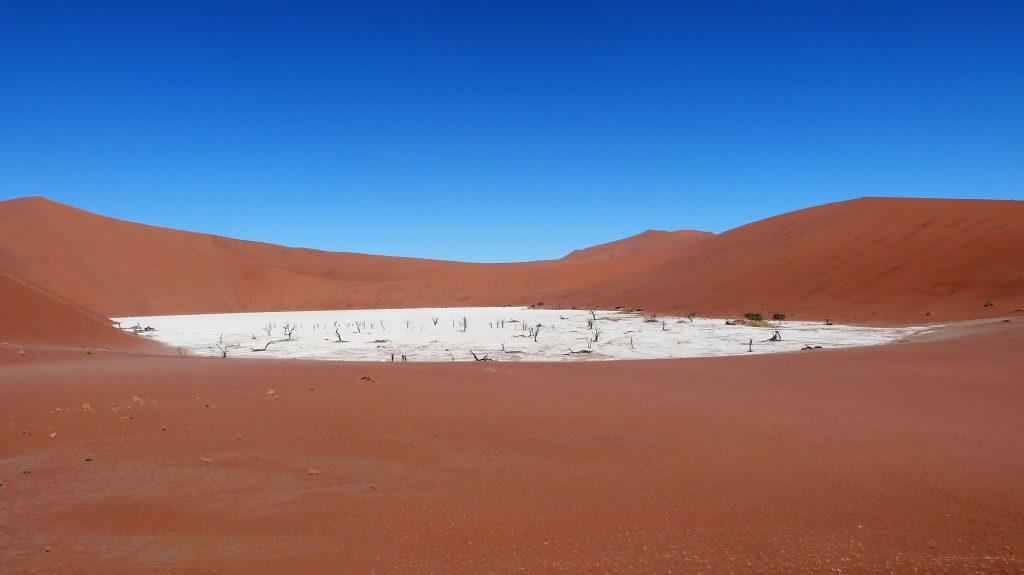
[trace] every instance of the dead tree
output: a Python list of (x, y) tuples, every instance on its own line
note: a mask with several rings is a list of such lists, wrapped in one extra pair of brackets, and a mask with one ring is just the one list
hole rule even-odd
[(460, 327), (462, 332), (466, 332), (468, 328), (468, 321), (467, 317), (464, 316), (459, 322)]
[(686, 315), (686, 316), (690, 323), (694, 322), (693, 321), (697, 316), (696, 312), (691, 312)]
[(228, 355), (230, 350), (234, 348), (238, 347), (238, 344), (228, 344), (223, 341), (223, 334), (221, 334), (215, 346), (221, 355), (222, 358), (226, 358)]
[(292, 335), (297, 328), (296, 324), (285, 323), (282, 327), (284, 334), (289, 342), (292, 338)]
[(434, 326), (437, 326), (439, 319), (437, 316), (432, 316), (431, 319)]
[(662, 318), (660, 321), (662, 327), (662, 331), (668, 331), (667, 328), (667, 323), (668, 323), (666, 319)]
[(340, 326), (339, 328), (336, 324), (334, 332), (337, 338), (337, 342), (339, 343), (343, 342), (340, 331)]
[(593, 341), (594, 343), (598, 342), (599, 338), (603, 331), (599, 328), (595, 328), (592, 330), (593, 336)]
[(765, 341), (767, 341), (771, 342), (782, 341), (782, 337), (780, 332), (776, 330), (777, 331), (773, 331), (773, 336), (769, 339)]
[(596, 310), (592, 309), (590, 309), (589, 312), (591, 315), (591, 319), (594, 321), (598, 320), (597, 319)]
[(475, 353), (474, 351), (470, 350), (470, 352), (475, 361), (492, 361), (487, 354), (482, 357), (478, 357)]
[(260, 352), (267, 351), (267, 350), (271, 344), (276, 343), (277, 343), (284, 340), (270, 340), (261, 348), (251, 348), (251, 351), (256, 352)]
[(264, 331), (268, 337), (272, 335), (272, 330), (277, 326), (273, 323), (269, 323), (262, 327), (263, 332)]

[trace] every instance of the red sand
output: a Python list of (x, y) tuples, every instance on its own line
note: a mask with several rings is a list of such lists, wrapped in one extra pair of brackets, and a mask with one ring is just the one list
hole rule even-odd
[(686, 230), (674, 231), (648, 230), (634, 236), (574, 251), (564, 257), (562, 261), (575, 263), (599, 261), (650, 254), (670, 250), (677, 250), (685, 248), (713, 236), (710, 232)]
[(104, 314), (491, 303), (623, 306), (728, 315), (757, 310), (882, 321), (948, 320), (1009, 313), (1024, 303), (1023, 202), (866, 199), (802, 210), (709, 237), (635, 238), (553, 261), (518, 264), (468, 264), (298, 250), (108, 220), (38, 198), (0, 203), (0, 271), (0, 362), (0, 573), (731, 573), (1024, 572), (1024, 319), (974, 321), (910, 343), (859, 349), (714, 359), (556, 364), (383, 364), (184, 358), (116, 330), (87, 308)]
[[(648, 272), (656, 281), (638, 284), (631, 294), (651, 307), (683, 312), (689, 307), (707, 315), (734, 314), (739, 310), (787, 313), (795, 319), (825, 316), (864, 322), (934, 322), (1010, 314), (1024, 304), (1024, 201), (1001, 201), (866, 198), (805, 209), (760, 221), (714, 236)], [(984, 305), (989, 299), (995, 304), (987, 309)]]
[(0, 363), (0, 572), (7, 573), (396, 573), (719, 573), (1020, 572), (1024, 567), (1024, 390), (1024, 320), (976, 327), (968, 337), (840, 351), (820, 351), (742, 358), (572, 364), (349, 364), (31, 352)]
[(124, 350), (159, 350), (163, 347), (115, 329), (108, 319), (97, 315), (44, 290), (0, 271), (0, 347), (17, 349), (38, 347), (53, 348), (87, 348), (95, 350), (102, 348)]
[(782, 312), (798, 319), (831, 319), (865, 322), (936, 322), (1007, 315), (1024, 305), (1024, 201), (884, 199), (868, 198), (816, 207), (771, 218), (713, 236), (692, 232), (647, 234), (578, 252), (560, 260), (514, 264), (474, 264), (295, 249), (110, 220), (37, 197), (0, 202), (0, 268), (107, 316), (234, 311), (478, 305), (527, 305), (542, 301), (549, 307), (633, 307), (650, 311), (735, 316), (749, 311)]

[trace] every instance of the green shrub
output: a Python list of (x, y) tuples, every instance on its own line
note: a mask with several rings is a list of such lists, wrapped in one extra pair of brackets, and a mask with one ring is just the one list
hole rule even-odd
[(776, 321), (780, 321), (785, 320), (786, 316), (785, 314), (781, 313), (774, 313), (772, 317), (772, 320)]
[(763, 316), (759, 313), (749, 312), (743, 315), (745, 318), (751, 321), (763, 321)]
[(994, 306), (996, 302), (993, 300), (989, 299), (984, 303), (984, 307), (992, 307)]

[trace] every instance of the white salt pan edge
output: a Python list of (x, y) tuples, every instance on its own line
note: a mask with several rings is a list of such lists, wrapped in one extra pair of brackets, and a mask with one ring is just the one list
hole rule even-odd
[[(392, 361), (402, 361), (403, 354), (408, 361), (474, 361), (471, 353), (497, 361), (562, 361), (701, 357), (750, 354), (795, 351), (811, 345), (832, 348), (874, 345), (895, 341), (921, 331), (923, 327), (879, 328), (792, 321), (774, 322), (771, 328), (726, 324), (724, 319), (659, 317), (653, 322), (638, 313), (597, 311), (593, 324), (600, 332), (595, 343), (593, 329), (588, 328), (589, 310), (558, 310), (505, 307), (472, 307), (234, 313), (113, 318), (124, 328), (135, 326), (155, 328), (141, 334), (179, 348), (183, 354), (221, 356), (220, 347), (227, 347), (228, 357), (293, 358), (350, 361)], [(533, 328), (540, 325), (536, 341), (523, 326)], [(284, 332), (285, 324), (296, 326), (289, 340)], [(777, 329), (782, 341), (768, 341)], [(343, 341), (338, 342), (336, 327)], [(263, 328), (270, 326), (270, 336)]]

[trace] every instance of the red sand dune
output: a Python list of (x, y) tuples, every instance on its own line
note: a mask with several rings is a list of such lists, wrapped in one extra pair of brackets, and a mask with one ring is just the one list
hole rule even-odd
[(0, 267), (106, 316), (260, 310), (530, 304), (542, 301), (550, 307), (633, 307), (661, 313), (694, 311), (706, 315), (738, 315), (748, 311), (781, 312), (800, 318), (903, 322), (943, 321), (1006, 315), (1024, 304), (1024, 201), (890, 199), (868, 198), (816, 207), (774, 217), (713, 236), (695, 232), (648, 234), (570, 254), (561, 260), (512, 264), (477, 264), (296, 249), (111, 220), (37, 197), (0, 202)]
[(839, 351), (818, 351), (737, 358), (562, 364), (379, 364), (35, 353), (0, 364), (0, 564), (1, 573), (702, 573), (1019, 573), (1024, 567), (1024, 389), (1024, 319), (978, 326), (967, 337)]
[(0, 346), (16, 349), (27, 347), (110, 349), (125, 350), (155, 350), (161, 349), (150, 341), (135, 337), (113, 327), (109, 320), (81, 308), (39, 288), (0, 271)]
[[(866, 198), (805, 209), (760, 221), (712, 237), (649, 271), (652, 280), (633, 286), (629, 293), (652, 307), (684, 313), (688, 307), (709, 314), (728, 314), (741, 310), (788, 313), (798, 319), (823, 315), (867, 321), (941, 321), (1009, 314), (1024, 304), (1024, 201), (1007, 201)], [(612, 286), (608, 297), (615, 297), (626, 286)], [(983, 307), (991, 299), (995, 306)]]
[(639, 234), (626, 238), (574, 251), (562, 258), (563, 262), (575, 263), (601, 261), (626, 257), (643, 255), (670, 250), (683, 248), (715, 235), (709, 232), (689, 230), (670, 231), (654, 230), (648, 230)]

